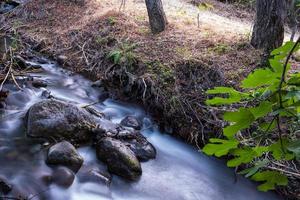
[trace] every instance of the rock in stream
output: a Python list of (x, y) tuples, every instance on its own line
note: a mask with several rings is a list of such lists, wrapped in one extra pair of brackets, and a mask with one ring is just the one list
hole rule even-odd
[(140, 130), (142, 128), (142, 124), (138, 119), (133, 116), (129, 116), (125, 117), (121, 122), (121, 125), (128, 127), (135, 128), (133, 129)]
[(126, 131), (120, 131), (118, 135), (115, 137), (121, 141), (133, 151), (137, 158), (141, 161), (147, 161), (156, 157), (156, 151), (154, 147), (140, 132), (136, 131), (130, 131), (124, 130)]
[(135, 180), (139, 177), (141, 176), (142, 172), (141, 166), (137, 158), (132, 150), (120, 141), (112, 138), (106, 137), (100, 140), (96, 146), (96, 151), (98, 159), (99, 159), (105, 163), (106, 163), (110, 172), (130, 180)]
[(91, 139), (92, 129), (96, 125), (95, 119), (85, 110), (78, 107), (74, 105), (56, 100), (44, 100), (33, 105), (29, 110), (27, 114), (26, 119), (27, 136), (32, 137), (63, 140), (63, 139), (72, 141), (80, 143), (89, 141)]
[(46, 162), (47, 164), (56, 165), (62, 165), (67, 167), (73, 170), (74, 171), (78, 171), (81, 166), (83, 163), (83, 159), (77, 152), (74, 146), (68, 142), (67, 141), (63, 141), (59, 143), (54, 145), (49, 149)]

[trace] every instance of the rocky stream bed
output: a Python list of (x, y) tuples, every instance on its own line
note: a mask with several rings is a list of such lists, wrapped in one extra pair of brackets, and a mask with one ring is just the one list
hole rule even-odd
[(156, 199), (191, 200), (233, 199), (240, 200), (266, 200), (280, 199), (275, 194), (258, 192), (255, 184), (239, 176), (236, 179), (233, 171), (227, 168), (223, 162), (203, 155), (193, 147), (160, 132), (150, 116), (146, 113), (139, 106), (113, 100), (108, 98), (108, 93), (100, 81), (92, 82), (78, 75), (62, 69), (56, 63), (40, 57), (31, 56), (24, 65), (37, 71), (24, 76), (18, 76), (17, 80), (21, 90), (11, 80), (4, 84), (4, 91), (7, 91), (7, 98), (1, 103), (0, 126), (0, 199), (32, 199), (71, 200), (121, 199), (152, 200)]

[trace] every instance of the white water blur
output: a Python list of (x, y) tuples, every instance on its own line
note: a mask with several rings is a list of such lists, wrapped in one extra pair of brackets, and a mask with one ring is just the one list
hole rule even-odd
[[(77, 179), (69, 189), (64, 189), (52, 184), (49, 189), (38, 180), (41, 175), (51, 173), (52, 169), (45, 165), (43, 152), (35, 152), (39, 145), (29, 144), (20, 144), (6, 145), (0, 146), (0, 174), (4, 174), (12, 180), (13, 184), (26, 188), (28, 194), (33, 195), (46, 189), (44, 197), (37, 196), (32, 199), (71, 200), (193, 200), (270, 200), (281, 199), (273, 193), (264, 193), (256, 190), (257, 184), (239, 176), (236, 182), (234, 171), (226, 167), (224, 162), (204, 155), (195, 148), (159, 131), (158, 127), (152, 122), (151, 118), (143, 109), (138, 106), (109, 99), (101, 103), (97, 104), (93, 107), (107, 115), (113, 122), (118, 123), (127, 115), (133, 115), (144, 121), (144, 134), (157, 150), (157, 159), (142, 163), (143, 174), (137, 182), (128, 182), (114, 175), (111, 185), (91, 183), (80, 183)], [(42, 64), (44, 72), (31, 75), (48, 82), (47, 90), (55, 97), (81, 105), (92, 103), (97, 101), (100, 91), (91, 87), (91, 82), (84, 78), (61, 69), (54, 64)], [(34, 103), (41, 100), (41, 93), (46, 89), (26, 88), (22, 91), (18, 91), (13, 85), (6, 85), (15, 91), (10, 93), (8, 109), (0, 117), (0, 137), (8, 140), (18, 137), (25, 137), (22, 118), (29, 107)], [(78, 150), (85, 160), (84, 165), (97, 165), (102, 167), (106, 166), (97, 161), (94, 150), (90, 147), (83, 147)], [(1, 157), (5, 152), (18, 152), (14, 157)]]

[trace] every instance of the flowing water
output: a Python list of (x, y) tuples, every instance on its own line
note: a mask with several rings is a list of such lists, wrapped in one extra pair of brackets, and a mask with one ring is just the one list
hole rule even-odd
[[(233, 170), (226, 167), (224, 162), (204, 155), (191, 146), (160, 132), (147, 113), (141, 108), (135, 105), (108, 99), (101, 103), (94, 105), (94, 108), (102, 112), (114, 122), (119, 123), (126, 115), (134, 115), (143, 121), (143, 133), (157, 150), (157, 159), (142, 163), (143, 174), (137, 182), (129, 182), (113, 175), (112, 183), (108, 186), (105, 184), (88, 182), (84, 183), (79, 182), (77, 176), (71, 187), (66, 189), (53, 184), (48, 186), (42, 181), (42, 177), (52, 173), (52, 169), (45, 164), (45, 157), (42, 144), (36, 143), (25, 137), (23, 119), (27, 110), (32, 104), (41, 100), (45, 89), (34, 88), (24, 82), (22, 91), (18, 90), (15, 85), (9, 83), (4, 86), (11, 91), (6, 101), (8, 106), (0, 115), (0, 176), (5, 176), (14, 186), (14, 190), (26, 195), (30, 199), (73, 200), (104, 200), (108, 199), (121, 200), (226, 200), (270, 200), (281, 199), (273, 193), (263, 193), (256, 190), (256, 184), (240, 176), (236, 180)], [(54, 97), (79, 105), (83, 105), (97, 101), (100, 91), (90, 86), (93, 83), (80, 76), (64, 70), (52, 63), (41, 64), (43, 71), (39, 73), (31, 74), (34, 78), (46, 81), (48, 85), (47, 89)], [(90, 147), (84, 147), (79, 149), (80, 154), (85, 158), (84, 166), (94, 165), (105, 168), (103, 164), (97, 161), (94, 150)]]

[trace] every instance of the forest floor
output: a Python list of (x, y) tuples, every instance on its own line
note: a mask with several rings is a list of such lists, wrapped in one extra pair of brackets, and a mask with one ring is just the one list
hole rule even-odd
[(167, 0), (163, 1), (169, 24), (167, 30), (157, 35), (152, 35), (149, 29), (146, 8), (144, 0), (127, 0), (125, 7), (120, 9), (121, 0), (86, 0), (84, 5), (77, 4), (72, 1), (42, 0), (25, 0), (26, 4), (0, 18), (0, 33), (10, 34), (21, 43), (30, 44), (34, 50), (57, 60), (72, 71), (80, 73), (93, 80), (102, 79), (104, 83), (114, 98), (120, 98), (142, 104), (156, 117), (162, 128), (169, 133), (182, 138), (198, 146), (205, 144), (209, 137), (219, 135), (223, 123), (219, 118), (219, 111), (204, 105), (206, 97), (205, 90), (220, 85), (230, 85), (235, 86), (259, 64), (262, 53), (258, 50), (253, 49), (249, 43), (254, 11), (249, 8), (245, 8), (212, 0), (206, 0), (211, 7), (203, 9), (188, 0)]

